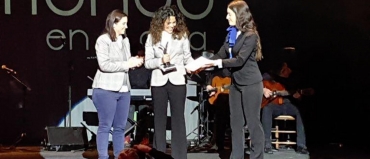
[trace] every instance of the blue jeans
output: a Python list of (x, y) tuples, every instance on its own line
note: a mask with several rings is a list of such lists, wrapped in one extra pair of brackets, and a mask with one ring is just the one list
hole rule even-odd
[(290, 115), (295, 116), (296, 120), (297, 141), (297, 146), (301, 147), (306, 148), (306, 139), (305, 135), (303, 122), (299, 111), (296, 106), (291, 103), (288, 99), (284, 99), (284, 101), (282, 105), (278, 105), (273, 103), (270, 103), (265, 106), (262, 111), (262, 123), (265, 134), (265, 147), (271, 148), (271, 133), (273, 118), (274, 118), (280, 115)]
[(115, 158), (119, 157), (119, 153), (124, 149), (124, 138), (125, 136), (124, 131), (127, 121), (128, 116), (131, 97), (130, 96), (130, 92), (116, 92), (100, 89), (94, 88), (93, 91), (92, 99), (98, 113), (99, 125), (97, 132), (97, 147), (99, 159), (108, 159), (109, 157), (108, 153), (109, 135), (111, 129), (113, 126), (113, 131), (112, 135), (114, 154)]

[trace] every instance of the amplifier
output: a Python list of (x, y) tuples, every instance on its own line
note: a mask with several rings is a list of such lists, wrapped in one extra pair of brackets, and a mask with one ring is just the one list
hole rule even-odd
[(86, 128), (82, 127), (46, 127), (47, 135), (47, 145), (50, 146), (61, 146), (66, 145), (70, 146), (75, 145), (88, 145), (88, 141), (87, 137)]

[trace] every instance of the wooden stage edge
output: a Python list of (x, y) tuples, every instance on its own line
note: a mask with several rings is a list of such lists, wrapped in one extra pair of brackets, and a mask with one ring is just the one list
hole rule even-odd
[[(2, 147), (0, 150), (0, 159), (97, 159), (97, 150), (88, 150), (84, 151), (82, 150), (60, 151), (49, 151), (43, 150), (43, 148), (39, 146), (27, 146), (23, 147), (17, 147), (14, 149), (10, 149)], [(293, 150), (281, 150), (283, 151), (274, 152), (274, 154), (265, 154), (265, 159), (308, 159), (309, 155), (298, 154)], [(209, 153), (205, 152), (188, 152), (188, 159), (228, 159), (230, 154), (231, 153), (226, 151), (224, 154), (214, 153)], [(245, 159), (249, 159), (249, 155), (246, 155)], [(113, 154), (109, 151), (111, 156)]]

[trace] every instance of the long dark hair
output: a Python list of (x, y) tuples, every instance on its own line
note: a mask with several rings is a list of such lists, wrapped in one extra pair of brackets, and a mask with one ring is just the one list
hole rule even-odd
[(253, 34), (253, 33), (257, 35), (258, 38), (257, 43), (256, 60), (258, 61), (262, 60), (263, 56), (262, 53), (262, 49), (260, 39), (260, 37), (258, 33), (256, 24), (255, 23), (251, 12), (249, 7), (245, 1), (243, 0), (233, 0), (233, 1), (229, 3), (228, 8), (234, 12), (236, 16), (236, 26), (238, 29), (239, 30), (247, 34), (248, 35)]
[(170, 6), (163, 6), (158, 9), (154, 14), (151, 21), (150, 26), (149, 32), (151, 35), (153, 39), (153, 44), (155, 44), (162, 40), (161, 39), (162, 32), (164, 28), (164, 24), (167, 19), (169, 19), (170, 16), (174, 16), (176, 19), (176, 25), (173, 32), (172, 37), (176, 39), (176, 38), (180, 39), (184, 37), (189, 36), (189, 32), (185, 22), (185, 18), (182, 13), (178, 11), (177, 7), (174, 5)]
[[(116, 33), (113, 27), (113, 25), (119, 22), (123, 17), (127, 17), (127, 14), (126, 14), (121, 10), (116, 9), (109, 13), (106, 19), (105, 28), (102, 33), (103, 34), (107, 33), (110, 37), (112, 41), (116, 41), (117, 37), (116, 38)], [(124, 36), (126, 36), (125, 34)]]

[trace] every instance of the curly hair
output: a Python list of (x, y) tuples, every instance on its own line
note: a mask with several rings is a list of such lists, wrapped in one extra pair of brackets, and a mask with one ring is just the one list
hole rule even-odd
[(163, 6), (158, 9), (154, 14), (151, 21), (150, 26), (149, 32), (151, 35), (153, 39), (153, 44), (155, 44), (161, 41), (161, 36), (164, 29), (164, 24), (166, 20), (170, 18), (170, 16), (174, 16), (176, 19), (176, 25), (173, 31), (172, 36), (174, 39), (181, 39), (188, 36), (189, 32), (185, 22), (185, 18), (183, 14), (179, 11), (175, 5), (171, 5), (173, 6)]
[[(103, 34), (107, 33), (110, 37), (112, 41), (116, 41), (117, 37), (116, 38), (116, 33), (113, 27), (113, 25), (119, 22), (123, 17), (127, 17), (127, 14), (126, 14), (121, 10), (116, 9), (109, 13), (106, 19), (105, 27), (102, 33)], [(124, 36), (126, 36), (125, 34)]]
[(260, 37), (258, 33), (256, 23), (255, 23), (249, 7), (245, 1), (243, 0), (233, 0), (233, 1), (229, 3), (228, 8), (234, 12), (236, 16), (236, 26), (238, 29), (239, 30), (247, 34), (247, 35), (256, 34), (258, 38), (257, 43), (257, 49), (256, 60), (259, 61), (263, 58), (262, 51), (261, 43), (260, 41)]

